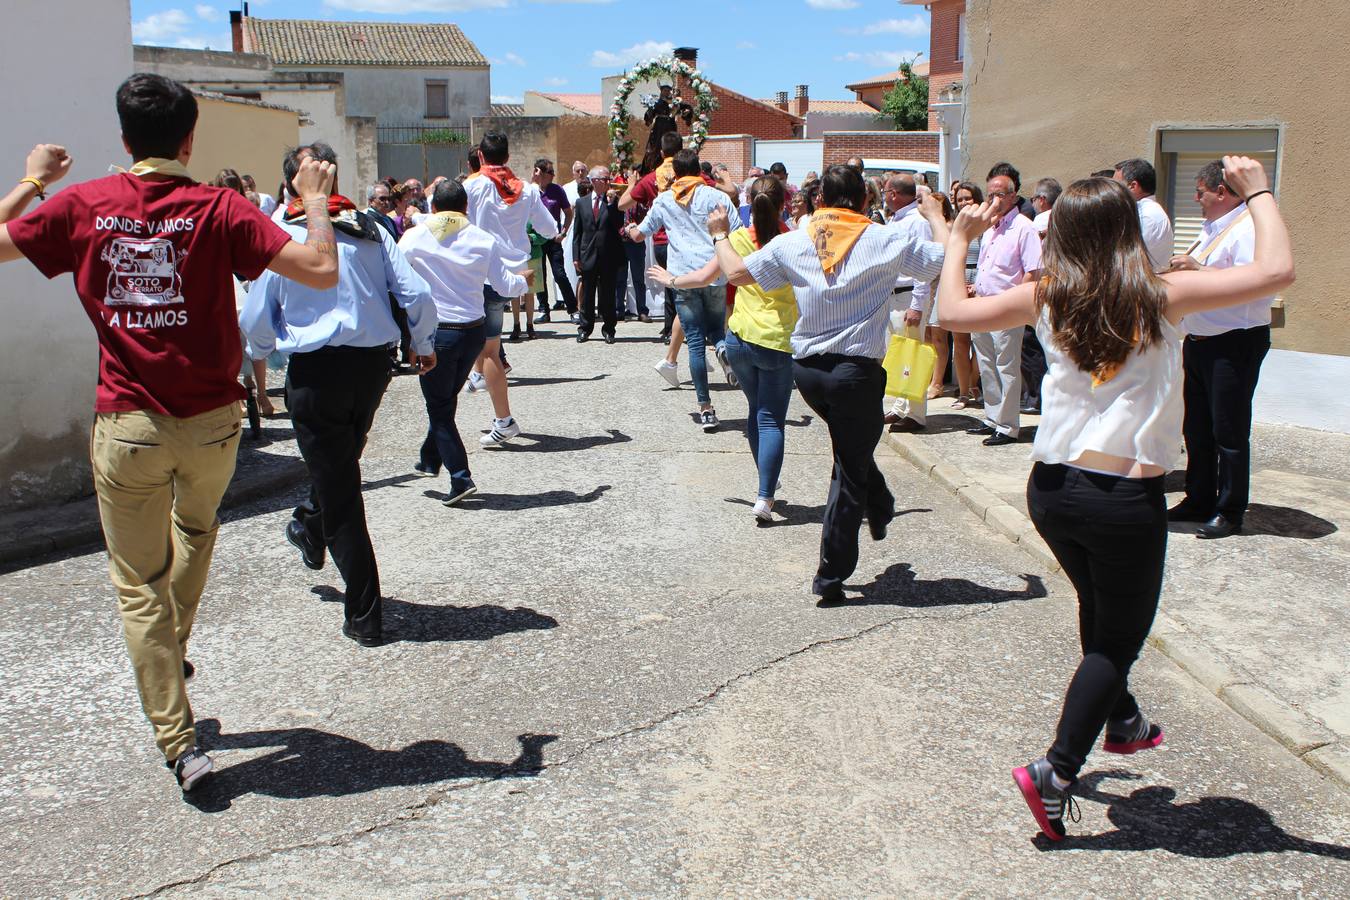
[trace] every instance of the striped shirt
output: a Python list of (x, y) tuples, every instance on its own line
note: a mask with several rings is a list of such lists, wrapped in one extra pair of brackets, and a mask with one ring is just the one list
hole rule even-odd
[[(911, 241), (932, 241), (932, 230), (930, 224), (918, 211), (918, 202), (916, 201), (895, 213), (890, 220), (890, 225)], [(910, 309), (921, 313), (927, 303), (932, 290), (931, 282), (902, 275), (897, 281), (897, 287), (913, 287), (909, 297)]]
[[(719, 190), (700, 184), (695, 190), (688, 207), (683, 207), (675, 201), (673, 192), (668, 190), (659, 194), (639, 229), (645, 237), (651, 237), (661, 229), (665, 230), (669, 244), (667, 268), (672, 275), (677, 277), (703, 267), (714, 255), (713, 241), (707, 230), (707, 220), (712, 211), (720, 206), (727, 211), (730, 230), (742, 227), (738, 212), (728, 196)], [(725, 285), (725, 278), (719, 274), (713, 285)]]
[(934, 281), (941, 273), (944, 251), (943, 244), (913, 239), (891, 226), (868, 226), (832, 275), (826, 278), (808, 228), (781, 235), (743, 261), (749, 273), (765, 291), (791, 285), (801, 314), (790, 340), (795, 359), (826, 352), (882, 360), (888, 347), (889, 299), (900, 274), (924, 281)]

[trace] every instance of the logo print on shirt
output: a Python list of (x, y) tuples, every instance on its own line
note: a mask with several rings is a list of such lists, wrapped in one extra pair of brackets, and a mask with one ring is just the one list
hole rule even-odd
[(106, 305), (141, 306), (159, 306), (183, 303), (178, 266), (187, 254), (179, 251), (169, 240), (162, 238), (145, 238), (115, 237), (102, 251), (100, 258), (110, 265), (105, 301)]

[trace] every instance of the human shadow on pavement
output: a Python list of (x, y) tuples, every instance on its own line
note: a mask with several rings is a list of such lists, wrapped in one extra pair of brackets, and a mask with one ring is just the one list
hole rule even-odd
[(510, 376), (509, 383), (511, 387), (524, 386), (545, 386), (569, 383), (578, 383), (595, 382), (609, 377), (609, 373), (600, 373), (590, 377), (544, 377)]
[(1027, 584), (1020, 591), (992, 588), (961, 578), (942, 578), (930, 580), (919, 580), (910, 563), (898, 563), (890, 566), (870, 583), (851, 588), (860, 592), (862, 596), (847, 596), (841, 601), (833, 602), (821, 601), (818, 605), (824, 608), (877, 605), (892, 605), (917, 608), (1000, 603), (1019, 600), (1031, 600), (1045, 597), (1048, 593), (1041, 578), (1033, 574), (1023, 574), (1019, 576)]
[[(734, 430), (745, 434), (748, 424), (747, 418), (728, 419), (719, 418), (719, 430)], [(785, 419), (785, 426), (793, 428), (809, 427), (814, 420), (811, 414), (803, 414), (797, 420)], [(698, 419), (698, 413), (691, 413), (691, 418), (697, 425)]]
[[(823, 523), (824, 504), (808, 506), (796, 504), (781, 499), (776, 501), (773, 510), (775, 514), (782, 518), (776, 518), (772, 521), (757, 523), (762, 527), (769, 528)], [(932, 508), (912, 508), (896, 511), (895, 518), (911, 514), (932, 512)], [(752, 508), (755, 502), (741, 498), (727, 497), (723, 501)]]
[[(595, 502), (613, 487), (604, 483), (583, 495), (569, 490), (555, 490), (532, 494), (510, 494), (476, 493), (456, 504), (454, 508), (468, 511), (479, 510), (517, 510), (554, 507)], [(432, 490), (422, 492), (425, 497), (440, 500), (448, 498), (448, 494)]]
[(500, 452), (541, 452), (546, 453), (583, 451), (605, 446), (627, 443), (633, 441), (632, 437), (616, 429), (606, 429), (608, 434), (577, 437), (522, 432), (518, 437), (534, 443), (521, 444), (515, 443), (502, 444), (496, 449)]
[[(1242, 530), (1237, 539), (1243, 536), (1264, 535), (1305, 540), (1316, 540), (1336, 533), (1339, 529), (1335, 523), (1305, 511), (1293, 508), (1263, 504), (1250, 504), (1244, 517)], [(1168, 523), (1168, 532), (1178, 535), (1194, 535), (1200, 523), (1193, 521), (1176, 521)]]
[[(548, 630), (558, 627), (557, 619), (526, 607), (506, 607), (493, 605), (463, 606), (412, 603), (392, 597), (383, 597), (383, 646), (402, 642), (417, 643), (487, 641), (503, 635), (532, 630)], [(310, 591), (325, 602), (343, 602), (343, 593), (331, 585), (314, 585)]]
[(1350, 848), (1293, 836), (1276, 824), (1269, 812), (1248, 801), (1232, 797), (1206, 797), (1187, 803), (1173, 803), (1178, 793), (1169, 786), (1149, 786), (1133, 791), (1128, 797), (1099, 789), (1105, 779), (1137, 780), (1140, 776), (1123, 770), (1108, 770), (1085, 775), (1072, 792), (1077, 798), (1108, 804), (1106, 816), (1117, 830), (1094, 835), (1070, 835), (1056, 843), (1038, 834), (1032, 842), (1042, 851), (1056, 850), (1163, 851), (1182, 856), (1207, 859), (1225, 858), (1242, 854), (1295, 852), (1350, 861)]
[(274, 751), (219, 769), (193, 792), (182, 795), (185, 801), (204, 812), (219, 812), (229, 809), (233, 800), (252, 793), (287, 800), (348, 796), (388, 787), (403, 787), (457, 780), (491, 780), (537, 776), (543, 769), (543, 747), (559, 738), (554, 734), (519, 734), (520, 753), (510, 762), (471, 759), (463, 749), (451, 742), (436, 740), (418, 741), (396, 750), (380, 750), (354, 739), (306, 727), (224, 734), (217, 719), (206, 719), (195, 724), (199, 746), (209, 751), (242, 750), (275, 747)]

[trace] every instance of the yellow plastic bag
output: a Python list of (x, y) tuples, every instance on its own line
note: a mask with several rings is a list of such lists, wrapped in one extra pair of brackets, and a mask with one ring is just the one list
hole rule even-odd
[(887, 353), (882, 363), (887, 374), (886, 395), (916, 401), (924, 399), (936, 365), (936, 351), (934, 347), (913, 337), (892, 334)]

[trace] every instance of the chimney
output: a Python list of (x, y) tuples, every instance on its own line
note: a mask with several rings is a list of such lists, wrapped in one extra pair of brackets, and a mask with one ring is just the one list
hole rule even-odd
[(808, 86), (803, 84), (795, 86), (794, 97), (789, 111), (793, 114), (799, 117), (805, 117), (809, 107)]
[(784, 111), (789, 111), (788, 91), (780, 91), (775, 94), (775, 105), (780, 109)]
[(230, 22), (232, 41), (232, 50), (236, 53), (243, 53), (243, 45), (242, 24), (243, 12), (239, 10), (230, 10)]
[(690, 47), (677, 47), (671, 52), (675, 59), (683, 61), (693, 67), (697, 67), (698, 49)]

